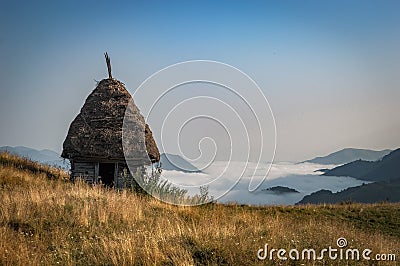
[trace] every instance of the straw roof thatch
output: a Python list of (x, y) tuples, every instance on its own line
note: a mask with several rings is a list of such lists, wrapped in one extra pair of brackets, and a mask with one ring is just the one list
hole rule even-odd
[(130, 160), (134, 160), (145, 163), (160, 161), (160, 155), (151, 131), (129, 93), (125, 88), (123, 83), (111, 77), (111, 70), (109, 65), (109, 74), (110, 78), (102, 80), (87, 98), (80, 112), (71, 124), (66, 138), (63, 144), (62, 158), (75, 159), (75, 158), (97, 160), (116, 160), (121, 161)]

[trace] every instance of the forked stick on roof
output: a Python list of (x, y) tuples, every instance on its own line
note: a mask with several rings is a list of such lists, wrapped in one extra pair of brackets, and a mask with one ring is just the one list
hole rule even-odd
[(107, 52), (103, 55), (105, 55), (106, 63), (107, 63), (107, 67), (108, 71), (109, 79), (112, 79), (111, 68), (110, 57), (109, 57)]

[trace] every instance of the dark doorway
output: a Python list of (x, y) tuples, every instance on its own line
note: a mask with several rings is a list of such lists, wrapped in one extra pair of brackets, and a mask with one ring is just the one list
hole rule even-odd
[(111, 187), (114, 185), (114, 174), (115, 168), (114, 163), (99, 163), (99, 175), (101, 178), (101, 182), (105, 185)]

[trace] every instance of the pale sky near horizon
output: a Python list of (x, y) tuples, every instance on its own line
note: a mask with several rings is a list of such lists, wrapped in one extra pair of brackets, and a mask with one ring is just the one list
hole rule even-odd
[(103, 54), (106, 50), (110, 54), (114, 77), (124, 82), (131, 93), (150, 75), (169, 65), (188, 60), (201, 59), (220, 61), (241, 69), (256, 81), (267, 98), (275, 115), (277, 130), (277, 148), (276, 159), (280, 161), (299, 161), (326, 154), (347, 147), (382, 149), (400, 147), (400, 103), (400, 28), (400, 1), (356, 1), (126, 1), (3, 1), (0, 5), (0, 77), (1, 83), (0, 112), (0, 146), (26, 146), (38, 149), (50, 149), (60, 152), (69, 126), (98, 80), (106, 78), (107, 74)]

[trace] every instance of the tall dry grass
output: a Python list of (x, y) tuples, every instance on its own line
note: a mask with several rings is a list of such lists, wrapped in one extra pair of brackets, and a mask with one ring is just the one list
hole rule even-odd
[[(49, 178), (47, 171), (36, 172), (9, 164), (1, 164), (0, 172), (0, 265), (259, 265), (297, 265), (301, 263), (308, 265), (357, 265), (361, 262), (331, 261), (259, 261), (256, 252), (267, 243), (270, 247), (287, 249), (296, 248), (300, 249), (309, 248), (321, 249), (330, 246), (336, 247), (336, 238), (345, 237), (351, 247), (362, 249), (369, 248), (375, 253), (394, 253), (400, 255), (400, 234), (397, 220), (392, 217), (379, 217), (387, 212), (394, 214), (399, 213), (400, 206), (395, 204), (318, 206), (286, 207), (251, 207), (247, 206), (211, 204), (195, 207), (179, 207), (165, 204), (149, 197), (136, 195), (126, 191), (116, 191), (97, 186), (89, 186), (83, 183), (72, 184), (65, 181), (62, 174), (57, 178)], [(376, 224), (367, 222), (375, 218)], [(365, 261), (360, 264), (369, 265)]]

